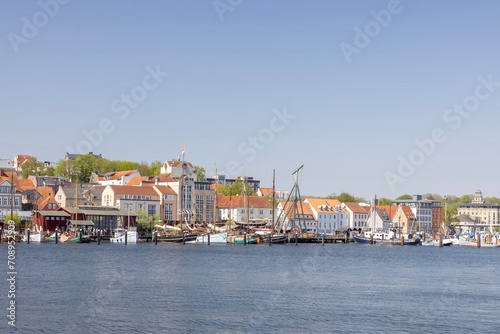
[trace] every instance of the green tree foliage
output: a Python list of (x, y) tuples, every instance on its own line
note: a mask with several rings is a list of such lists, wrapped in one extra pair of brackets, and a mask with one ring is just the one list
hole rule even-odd
[(205, 168), (204, 168), (200, 166), (195, 166), (195, 168), (197, 171), (197, 182), (205, 182), (206, 180), (206, 172)]
[(56, 166), (54, 170), (55, 175), (58, 176), (62, 177), (66, 179), (71, 179), (71, 176), (76, 174), (75, 167), (75, 162), (72, 160), (61, 160), (56, 163)]
[(149, 165), (146, 161), (142, 161), (135, 169), (139, 172), (141, 176), (155, 176), (151, 174), (151, 170)]
[(279, 202), (275, 197), (273, 202), (273, 198), (272, 195), (265, 195), (264, 198), (274, 205), (275, 209), (278, 206)]
[(90, 154), (87, 154), (78, 156), (75, 160), (75, 173), (80, 183), (89, 183), (92, 172), (98, 172), (102, 164), (102, 159), (97, 158)]
[(145, 210), (138, 210), (135, 212), (137, 216), (136, 221), (137, 231), (139, 232), (146, 231), (150, 231), (151, 227), (154, 227), (155, 224), (160, 221), (160, 215), (158, 214), (153, 215), (155, 216), (149, 216)]
[(484, 202), (490, 204), (495, 204), (500, 205), (500, 198), (494, 197), (486, 197), (485, 199), (484, 197)]
[[(443, 215), (443, 221), (447, 227), (452, 223), (458, 221), (457, 217), (458, 207), (459, 205), (464, 203), (460, 203), (461, 198), (458, 197), (453, 195), (447, 195), (442, 198)], [(468, 200), (464, 198), (463, 200)]]
[(472, 196), (470, 195), (462, 195), (459, 199), (459, 203), (462, 204), (467, 204), (472, 202)]
[(5, 216), (4, 223), (5, 229), (7, 229), (8, 222), (12, 220), (13, 221), (14, 221), (16, 229), (18, 229), (19, 230), (21, 222), (21, 219), (19, 215), (15, 212), (11, 215), (10, 212)]
[(355, 197), (355, 196), (351, 194), (346, 192), (343, 192), (338, 195), (334, 194), (333, 194), (327, 197), (327, 198), (336, 199), (343, 203), (348, 202), (353, 202), (355, 203), (364, 202), (366, 201), (362, 198)]
[(256, 195), (255, 191), (249, 186), (248, 181), (244, 181), (241, 179), (239, 179), (231, 185), (225, 184), (219, 184), (217, 188), (217, 193), (223, 194), (227, 196), (232, 195), (243, 195), (244, 193), (244, 189), (246, 189), (246, 193), (248, 196), (252, 196)]
[(162, 161), (156, 160), (152, 162), (151, 161), (150, 168), (150, 176), (156, 176), (160, 174), (161, 168), (163, 165)]
[(381, 197), (383, 198), (379, 198), (377, 202), (377, 205), (383, 206), (392, 205), (392, 201), (393, 202), (391, 199), (385, 198)]
[(395, 199), (398, 200), (412, 200), (413, 198), (413, 196), (408, 194), (403, 194), (405, 195), (402, 195)]
[(44, 175), (44, 167), (43, 163), (39, 162), (36, 157), (29, 157), (22, 165), (21, 177), (26, 180), (30, 175), (39, 176)]

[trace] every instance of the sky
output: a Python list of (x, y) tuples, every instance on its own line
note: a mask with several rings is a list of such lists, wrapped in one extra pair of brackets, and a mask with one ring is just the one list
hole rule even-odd
[(293, 172), (303, 164), (299, 177), (301, 195), (324, 196), (346, 192), (369, 199), (373, 196), (395, 198), (403, 194), (464, 195), (482, 189), (483, 195), (500, 197), (499, 159), (500, 89), (500, 42), (500, 5), (497, 1), (325, 0), (218, 0), (178, 1), (6, 0), (0, 2), (0, 85), (1, 109), (0, 159), (11, 159), (17, 154), (29, 154), (41, 161), (60, 161), (67, 153), (97, 153), (110, 160), (163, 161), (179, 157), (184, 143), (186, 160), (205, 168), (208, 177), (218, 172), (229, 177), (250, 176), (260, 180), (263, 187), (271, 187), (274, 169), (277, 189), (291, 190), (294, 180)]

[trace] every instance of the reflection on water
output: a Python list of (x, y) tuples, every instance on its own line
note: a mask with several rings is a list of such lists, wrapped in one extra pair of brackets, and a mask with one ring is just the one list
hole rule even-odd
[[(323, 245), (201, 245), (139, 244), (135, 245), (107, 244), (47, 244), (19, 244), (17, 249), (18, 273), (18, 327), (22, 332), (67, 333), (110, 332), (149, 333), (252, 333), (257, 332), (276, 333), (335, 332), (368, 333), (389, 332), (410, 333), (433, 332), (494, 332), (499, 325), (500, 284), (497, 278), (499, 249), (380, 246), (331, 244)], [(2, 257), (6, 259), (6, 244), (0, 246)], [(3, 321), (0, 330), (8, 329), (7, 321)]]

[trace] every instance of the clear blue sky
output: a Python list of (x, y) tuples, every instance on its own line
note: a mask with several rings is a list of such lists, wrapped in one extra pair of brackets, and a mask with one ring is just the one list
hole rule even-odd
[[(345, 191), (367, 198), (375, 194), (393, 198), (405, 193), (469, 194), (480, 188), (485, 196), (500, 196), (499, 162), (500, 86), (481, 87), (480, 77), (487, 81), (500, 82), (498, 62), (500, 55), (500, 4), (496, 1), (390, 1), (292, 1), (220, 0), (219, 4), (233, 3), (232, 8), (214, 7), (214, 1), (71, 1), (54, 7), (55, 0), (29, 1), (6, 0), (0, 2), (0, 55), (2, 128), (0, 158), (11, 158), (16, 154), (31, 154), (40, 160), (59, 161), (69, 149), (86, 149), (84, 130), (95, 134), (91, 150), (113, 160), (148, 161), (169, 159), (179, 156), (182, 142), (186, 145), (186, 159), (204, 167), (210, 176), (217, 170), (230, 174), (234, 167), (244, 165), (244, 173), (262, 180), (262, 186), (271, 186), (272, 172), (276, 168), (277, 189), (291, 189), (293, 170), (304, 164), (301, 185), (302, 194), (322, 196)], [(433, 129), (442, 130), (424, 154), (414, 141), (432, 138)], [(465, 117), (450, 108), (467, 102), (471, 111)], [(412, 157), (415, 164), (399, 172), (401, 161)], [(101, 122), (106, 132), (100, 137), (96, 134)], [(346, 56), (346, 44), (357, 51)], [(398, 177), (391, 187), (387, 174)], [(148, 73), (161, 71), (157, 81)], [(283, 121), (275, 113), (291, 115)]]

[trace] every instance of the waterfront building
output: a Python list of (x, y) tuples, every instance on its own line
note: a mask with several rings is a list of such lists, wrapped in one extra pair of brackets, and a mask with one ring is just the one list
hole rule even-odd
[(366, 228), (369, 214), (369, 208), (360, 205), (359, 203), (346, 202), (342, 204), (342, 208), (346, 210), (348, 214), (348, 226), (346, 227), (353, 229)]
[(396, 212), (392, 218), (393, 228), (396, 228), (400, 232), (404, 234), (415, 233), (418, 227), (416, 218), (413, 212), (410, 207), (400, 204)]
[(22, 192), (20, 191), (20, 187), (18, 177), (15, 172), (9, 172), (0, 170), (0, 212), (2, 216), (1, 219), (3, 221), (6, 215), (10, 213), (11, 209), (14, 212), (19, 213), (22, 209)]
[(37, 209), (32, 211), (32, 221), (33, 225), (43, 229), (45, 231), (54, 231), (57, 227), (61, 232), (67, 229), (67, 222), (71, 219), (71, 215), (67, 212), (63, 211), (55, 199), (51, 188), (46, 187), (42, 190), (41, 186), (37, 191), (42, 194), (36, 205)]
[(87, 222), (91, 222), (91, 225), (86, 227), (92, 229), (105, 231), (106, 234), (114, 230), (119, 227), (124, 228), (135, 227), (137, 215), (131, 210), (121, 208), (101, 206), (82, 206), (66, 208), (61, 208), (57, 211), (63, 211), (69, 214), (71, 218), (67, 221), (69, 224), (69, 220), (74, 220)]
[(500, 217), (500, 205), (494, 204), (485, 203), (480, 190), (476, 190), (475, 194), (471, 203), (463, 204), (459, 205), (457, 209), (457, 215), (466, 215), (470, 217), (475, 221), (480, 224), (490, 225), (491, 224), (498, 224)]
[(320, 198), (306, 198), (303, 202), (309, 204), (314, 217), (317, 222), (317, 234), (335, 234), (336, 228), (347, 228), (349, 223), (349, 215), (348, 211), (342, 208), (342, 203), (336, 199)]
[(102, 193), (105, 187), (103, 186), (93, 186), (89, 184), (79, 184), (66, 182), (60, 186), (55, 194), (55, 198), (60, 207), (64, 208), (69, 207), (75, 206), (78, 201), (78, 205), (101, 205), (102, 199)]
[(441, 213), (437, 214), (441, 211), (441, 202), (431, 199), (422, 199), (422, 195), (413, 195), (413, 198), (410, 200), (397, 200), (393, 201), (393, 205), (404, 205), (410, 207), (417, 221), (418, 226), (417, 230), (428, 233), (432, 233), (434, 228), (435, 230), (438, 225), (442, 223)]

